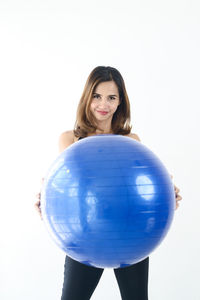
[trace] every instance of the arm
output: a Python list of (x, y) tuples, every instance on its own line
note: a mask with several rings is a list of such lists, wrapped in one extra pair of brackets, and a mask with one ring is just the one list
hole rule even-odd
[(141, 142), (141, 141), (138, 135), (134, 133), (131, 133), (127, 135), (127, 136), (140, 142)]
[[(58, 140), (59, 147), (59, 151), (60, 153), (69, 146), (74, 143), (74, 135), (72, 129), (71, 131), (67, 131), (62, 133), (59, 137), (59, 142)], [(40, 216), (41, 220), (42, 219), (41, 210), (41, 201), (40, 203), (41, 195), (41, 190), (40, 188), (40, 192), (36, 194), (36, 198), (38, 199), (34, 205), (36, 210)], [(44, 178), (42, 178), (41, 186), (43, 184), (44, 180)]]
[(59, 137), (59, 142), (58, 140), (59, 147), (59, 151), (60, 153), (69, 146), (74, 143), (74, 135), (72, 129), (71, 131), (67, 131), (62, 133)]

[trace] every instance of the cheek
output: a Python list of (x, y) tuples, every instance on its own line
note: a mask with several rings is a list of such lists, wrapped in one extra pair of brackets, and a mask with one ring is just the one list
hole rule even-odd
[(90, 105), (90, 110), (94, 110), (95, 106), (94, 102), (93, 104), (92, 102)]
[(113, 111), (115, 112), (117, 110), (118, 106), (116, 105), (117, 106), (113, 107)]

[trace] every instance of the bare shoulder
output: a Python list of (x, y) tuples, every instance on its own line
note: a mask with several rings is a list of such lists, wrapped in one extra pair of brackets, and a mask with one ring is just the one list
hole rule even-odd
[(127, 135), (126, 136), (136, 140), (140, 142), (141, 142), (141, 141), (138, 135), (134, 133), (130, 133)]
[(75, 138), (73, 130), (67, 130), (69, 131), (62, 132), (59, 137), (59, 143), (58, 141), (59, 147), (59, 152), (61, 152), (66, 148), (72, 144), (76, 141)]

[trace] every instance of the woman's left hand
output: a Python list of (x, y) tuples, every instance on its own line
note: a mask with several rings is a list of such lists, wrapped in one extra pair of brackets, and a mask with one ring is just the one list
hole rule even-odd
[[(176, 200), (176, 206), (175, 211), (179, 206), (179, 202), (178, 201), (182, 200), (182, 198), (179, 194), (180, 189), (174, 185), (175, 196)], [(174, 176), (170, 175), (171, 178), (174, 178), (172, 177)]]

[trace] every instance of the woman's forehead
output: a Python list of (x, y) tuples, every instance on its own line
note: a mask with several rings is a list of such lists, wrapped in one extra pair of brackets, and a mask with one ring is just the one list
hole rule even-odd
[(114, 95), (118, 95), (118, 88), (115, 82), (113, 81), (105, 81), (107, 82), (102, 82), (98, 84), (94, 90), (94, 92), (101, 94), (102, 93), (106, 93), (104, 92)]

